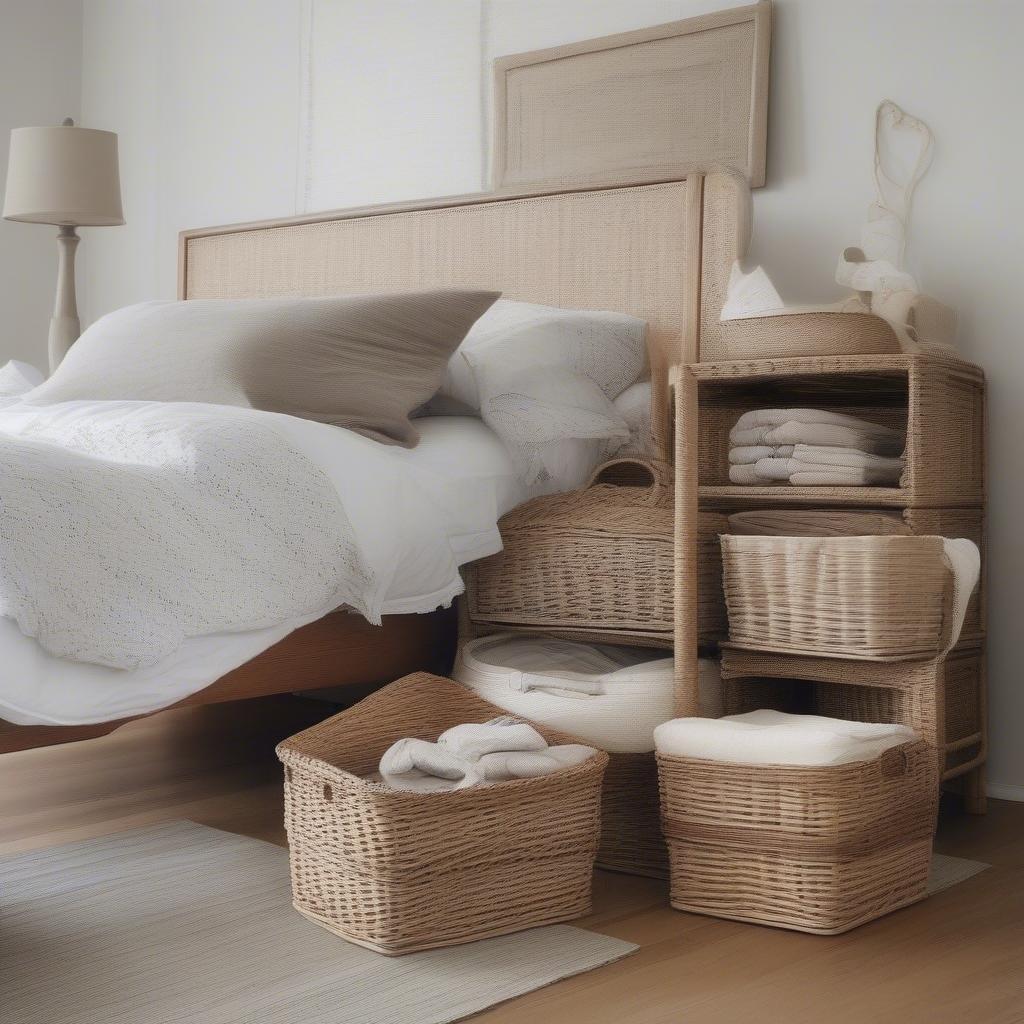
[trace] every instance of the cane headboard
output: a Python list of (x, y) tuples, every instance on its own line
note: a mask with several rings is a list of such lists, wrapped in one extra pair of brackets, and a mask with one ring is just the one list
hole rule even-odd
[[(705, 219), (705, 178), (695, 175), (683, 180), (642, 186), (517, 197), (478, 195), (424, 204), (368, 208), (305, 217), (183, 232), (180, 241), (180, 298), (228, 298), (346, 294), (470, 285), (500, 290), (508, 298), (578, 309), (608, 309), (631, 313), (647, 321), (655, 395), (655, 436), (667, 456), (670, 416), (667, 385), (672, 367), (698, 358), (701, 283), (724, 282), (732, 256), (721, 240), (737, 238), (738, 205), (715, 200), (714, 254), (701, 253)], [(733, 174), (715, 175), (739, 197), (746, 189)]]

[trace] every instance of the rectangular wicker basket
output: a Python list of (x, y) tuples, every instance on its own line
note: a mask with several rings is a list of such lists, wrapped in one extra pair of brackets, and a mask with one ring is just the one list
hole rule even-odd
[[(392, 741), (405, 736), (432, 739), (456, 724), (489, 720), (503, 712), (453, 681), (420, 672), (398, 680), (345, 711), (282, 742), (276, 750), (285, 767), (285, 818), (289, 841), (294, 904), (302, 914), (345, 939), (391, 956), (456, 944), (577, 918), (590, 910), (592, 872), (598, 843), (601, 786), (608, 755), (599, 752), (582, 764), (550, 775), (443, 793), (423, 794), (396, 791), (367, 779)], [(549, 742), (572, 741), (556, 732), (537, 727)]]
[[(671, 470), (654, 463), (634, 462), (647, 472), (646, 487), (597, 482), (579, 491), (536, 498), (505, 515), (499, 523), (504, 551), (466, 567), (468, 617), (477, 626), (538, 630), (568, 636), (671, 648), (674, 637), (674, 520)], [(700, 514), (699, 627), (702, 637), (717, 637), (725, 633), (725, 609), (721, 593), (719, 534), (727, 530), (726, 516), (715, 513)]]
[(671, 862), (671, 904), (675, 909), (820, 934), (839, 934), (925, 897), (938, 799), (936, 751), (922, 740), (887, 750), (877, 760), (822, 767), (736, 764), (658, 754), (662, 814)]
[(959, 648), (977, 645), (986, 635), (986, 536), (984, 511), (980, 508), (922, 508), (845, 510), (827, 509), (762, 508), (755, 511), (745, 511), (729, 515), (728, 534), (739, 535), (804, 536), (857, 536), (870, 535), (939, 536), (950, 539), (965, 538), (975, 543), (981, 553), (981, 580), (969, 601), (958, 643)]
[(730, 642), (749, 649), (831, 657), (890, 661), (923, 659), (936, 656), (946, 647), (950, 632), (953, 577), (944, 560), (942, 538), (925, 536), (798, 537), (725, 535), (721, 538), (724, 588), (728, 612)]

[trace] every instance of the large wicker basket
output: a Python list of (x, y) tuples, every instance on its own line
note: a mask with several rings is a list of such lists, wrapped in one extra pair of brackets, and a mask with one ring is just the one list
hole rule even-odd
[(953, 578), (944, 560), (942, 537), (923, 536), (795, 537), (723, 535), (723, 580), (728, 611), (730, 642), (746, 648), (830, 657), (893, 661), (935, 657), (947, 646), (951, 631)]
[[(621, 459), (600, 469), (589, 487), (579, 491), (537, 498), (508, 513), (499, 523), (504, 551), (467, 567), (467, 615), (475, 626), (507, 629), (525, 628), (574, 637), (601, 638), (607, 641), (672, 647), (674, 631), (674, 520), (671, 470), (660, 464)], [(699, 628), (703, 637), (719, 636), (725, 632), (725, 610), (721, 592), (718, 535), (726, 530), (727, 518), (714, 512), (700, 514)], [(630, 469), (643, 478), (643, 486), (603, 482), (607, 479), (628, 479)]]
[(925, 897), (938, 797), (936, 751), (922, 740), (888, 750), (875, 760), (827, 767), (745, 765), (658, 754), (663, 825), (671, 855), (671, 905), (680, 910), (822, 934), (838, 934)]
[[(456, 944), (576, 918), (590, 910), (592, 872), (598, 842), (600, 793), (607, 755), (600, 751), (583, 764), (543, 777), (430, 795), (399, 792), (365, 778), (376, 770), (381, 755), (395, 739), (406, 736), (432, 739), (455, 724), (484, 721), (503, 712), (454, 682), (422, 672), (399, 679), (351, 708), (282, 742), (276, 750), (285, 767), (285, 817), (289, 840), (294, 903), (301, 913), (347, 940), (390, 955)], [(550, 743), (572, 739), (539, 727)]]

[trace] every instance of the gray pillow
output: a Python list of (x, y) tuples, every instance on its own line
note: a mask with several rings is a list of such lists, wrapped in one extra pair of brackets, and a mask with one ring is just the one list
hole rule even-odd
[(319, 298), (157, 301), (127, 307), (99, 319), (77, 341), (51, 378), (25, 397), (27, 402), (44, 405), (81, 399), (108, 400), (187, 401), (250, 407), (343, 426), (385, 442), (413, 446), (419, 437), (408, 415), (438, 390), (449, 358), (476, 320), (501, 294), (489, 291), (447, 290), (428, 292)]

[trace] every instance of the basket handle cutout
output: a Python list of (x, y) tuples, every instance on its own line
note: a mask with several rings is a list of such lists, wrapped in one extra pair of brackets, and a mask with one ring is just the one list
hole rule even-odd
[(671, 468), (666, 464), (658, 461), (633, 458), (621, 458), (607, 461), (596, 468), (585, 486), (588, 488), (597, 484), (611, 484), (617, 486), (648, 490), (646, 501), (655, 505), (662, 497), (672, 478)]
[(882, 778), (894, 778), (907, 774), (909, 767), (909, 760), (906, 748), (901, 746), (888, 749), (882, 754), (879, 761), (880, 771)]
[(333, 791), (332, 786), (328, 783), (323, 783), (323, 792), (324, 800), (329, 803), (333, 801)]

